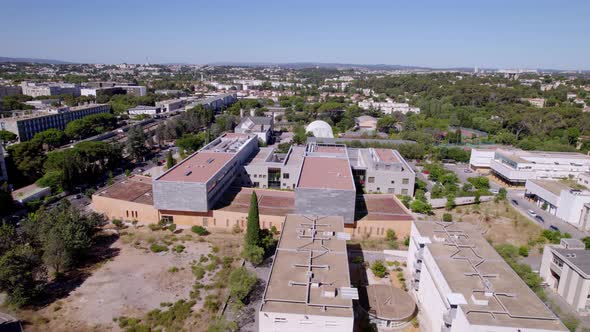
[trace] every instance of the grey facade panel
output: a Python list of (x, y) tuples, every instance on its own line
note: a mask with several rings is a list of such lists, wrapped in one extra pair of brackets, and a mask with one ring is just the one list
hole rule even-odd
[(295, 211), (299, 214), (325, 216), (343, 216), (345, 223), (353, 223), (355, 214), (356, 192), (353, 190), (341, 190), (317, 189), (295, 188)]
[(177, 182), (153, 181), (153, 186), (154, 204), (155, 208), (162, 210), (192, 211), (195, 212), (204, 212), (208, 211), (208, 202), (206, 188), (205, 184), (201, 183)]

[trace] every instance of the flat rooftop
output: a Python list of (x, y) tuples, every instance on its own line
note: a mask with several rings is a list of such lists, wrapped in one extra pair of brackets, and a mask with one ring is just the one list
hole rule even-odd
[(298, 188), (313, 189), (326, 189), (349, 190), (355, 190), (355, 185), (352, 176), (351, 168), (348, 159), (325, 157), (305, 157), (299, 179)]
[(394, 153), (392, 149), (374, 149), (374, 150), (376, 154), (379, 158), (381, 162), (390, 163), (399, 163), (400, 161)]
[(125, 201), (138, 203), (142, 204), (153, 205), (152, 179), (149, 177), (137, 175), (133, 175), (127, 178), (101, 190), (95, 193), (94, 196), (100, 196)]
[[(528, 151), (515, 149), (513, 150), (498, 149), (497, 152), (510, 159), (516, 162), (523, 163), (530, 163), (554, 165), (554, 164), (565, 165), (569, 165), (574, 162), (590, 164), (590, 156), (576, 152), (560, 152), (538, 151)], [(557, 161), (554, 159), (562, 159), (564, 160)]]
[(227, 190), (222, 196), (214, 208), (216, 210), (221, 210), (233, 212), (248, 213), (250, 205), (251, 194), (254, 190), (257, 194), (259, 211), (260, 215), (268, 215), (285, 216), (294, 212), (294, 192), (264, 189), (243, 188), (235, 187)]
[(546, 180), (536, 179), (532, 179), (528, 180), (549, 191), (553, 194), (559, 197), (562, 190), (567, 190), (574, 189), (569, 186), (559, 181)]
[(563, 248), (553, 247), (553, 250), (559, 254), (564, 261), (568, 262), (569, 265), (576, 267), (582, 271), (585, 275), (590, 275), (590, 250), (580, 249), (567, 249)]
[[(560, 321), (512, 269), (486, 240), (476, 226), (466, 223), (449, 223), (416, 221), (415, 225), (421, 236), (430, 238), (431, 243), (426, 245), (434, 259), (451, 292), (463, 296), (467, 303), (459, 305), (472, 325), (502, 326), (503, 327), (568, 331)], [(489, 301), (486, 305), (476, 305), (472, 298)], [(495, 295), (487, 297), (481, 292), (485, 290), (491, 292)], [(487, 280), (487, 288), (482, 280)]]
[[(352, 298), (346, 296), (346, 290), (351, 288), (345, 238), (340, 240), (338, 233), (344, 231), (344, 221), (342, 217), (329, 217), (313, 218), (300, 215), (291, 214), (286, 217), (263, 299), (261, 308), (261, 312), (270, 312), (317, 315), (322, 316), (353, 317), (353, 307)], [(325, 292), (335, 292), (335, 296), (329, 296)]]
[(357, 218), (354, 219), (367, 220), (382, 220), (401, 221), (412, 220), (414, 219), (402, 205), (402, 203), (397, 200), (393, 194), (389, 195), (385, 194), (366, 194), (361, 197), (357, 195), (357, 207), (355, 211)]
[(202, 152), (200, 151), (188, 157), (155, 180), (160, 181), (187, 182), (196, 182), (205, 183), (225, 165), (229, 161), (236, 155), (232, 153), (214, 152)]
[(384, 320), (397, 321), (405, 321), (410, 319), (414, 314), (416, 310), (416, 304), (412, 297), (406, 292), (401, 289), (393, 287), (389, 285), (379, 284), (375, 284), (367, 286), (368, 310), (369, 314)]

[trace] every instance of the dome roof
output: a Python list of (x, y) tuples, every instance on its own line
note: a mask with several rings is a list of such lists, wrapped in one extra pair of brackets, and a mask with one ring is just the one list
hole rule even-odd
[(314, 137), (323, 138), (333, 138), (333, 132), (331, 127), (327, 122), (319, 120), (318, 120), (311, 122), (306, 128), (306, 132), (312, 132), (314, 136)]

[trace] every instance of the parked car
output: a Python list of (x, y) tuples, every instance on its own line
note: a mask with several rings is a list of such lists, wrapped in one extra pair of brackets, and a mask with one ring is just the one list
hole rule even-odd
[(490, 189), (490, 192), (493, 194), (498, 194), (499, 192), (499, 190), (497, 189)]
[(555, 231), (559, 232), (560, 231), (559, 228), (555, 227), (557, 226), (551, 225), (550, 225), (549, 229)]
[(519, 205), (518, 201), (517, 201), (513, 199), (510, 201), (515, 205)]
[(535, 219), (536, 219), (542, 223), (544, 223), (544, 220), (541, 216), (537, 215), (536, 214)]
[(528, 212), (527, 210), (528, 214), (534, 217), (538, 216), (537, 215), (533, 210), (528, 210)]
[(465, 173), (471, 173), (474, 171), (470, 170), (472, 169), (466, 168), (464, 170)]

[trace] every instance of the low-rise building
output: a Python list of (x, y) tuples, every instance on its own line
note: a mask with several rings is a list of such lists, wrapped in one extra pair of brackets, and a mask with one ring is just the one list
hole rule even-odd
[(363, 109), (368, 110), (379, 110), (386, 114), (390, 114), (395, 112), (399, 112), (403, 114), (411, 113), (420, 113), (420, 108), (411, 106), (407, 103), (398, 103), (391, 100), (384, 102), (377, 102), (370, 99), (369, 100), (358, 102), (358, 106)]
[(273, 129), (274, 121), (273, 117), (257, 116), (251, 116), (247, 117), (243, 117), (238, 125), (234, 128), (235, 133), (250, 134), (254, 134), (265, 144), (269, 143), (272, 133)]
[(27, 95), (32, 97), (49, 96), (64, 94), (71, 94), (75, 96), (80, 96), (80, 88), (77, 84), (63, 83), (43, 83), (25, 82), (21, 82), (22, 95)]
[(355, 123), (357, 128), (362, 131), (374, 131), (377, 129), (377, 125), (378, 119), (374, 117), (366, 115), (364, 115), (356, 118), (355, 119)]
[(325, 217), (294, 215), (288, 215), (285, 220), (258, 315), (259, 332), (283, 331), (287, 332), (306, 331), (354, 331), (354, 317), (353, 300), (358, 300), (358, 290), (351, 287), (346, 242), (350, 237), (344, 231), (344, 223), (342, 217)]
[(590, 191), (573, 188), (562, 182), (554, 180), (545, 180), (533, 179), (527, 181), (525, 187), (526, 189), (525, 196), (533, 201), (544, 210), (557, 217), (571, 224), (578, 229), (585, 231), (590, 229)]
[(167, 100), (156, 102), (155, 106), (159, 108), (160, 108), (163, 113), (182, 111), (187, 104), (187, 99), (170, 99), (172, 100)]
[(571, 177), (577, 177), (579, 174), (590, 171), (590, 156), (584, 154), (571, 152), (556, 152), (511, 150), (497, 149), (492, 160), (490, 162), (491, 173), (498, 179), (510, 185), (521, 186), (525, 184), (528, 179), (561, 179)]
[(522, 100), (532, 104), (530, 105), (538, 108), (543, 108), (545, 105), (545, 99), (543, 98), (522, 98)]
[(411, 289), (414, 293), (422, 314), (420, 325), (427, 331), (461, 332), (484, 331), (488, 332), (521, 331), (568, 331), (561, 321), (547, 307), (503, 259), (487, 241), (476, 226), (468, 223), (416, 222), (412, 225), (407, 264), (410, 271)]
[(32, 106), (36, 109), (44, 109), (49, 108), (55, 105), (60, 105), (60, 100), (58, 99), (38, 99), (40, 100), (36, 100), (26, 101), (25, 104), (31, 106)]
[(35, 184), (31, 184), (31, 185), (15, 190), (12, 193), (13, 200), (22, 205), (36, 200), (39, 200), (51, 194), (51, 187), (40, 187)]
[(541, 265), (539, 273), (551, 290), (560, 296), (577, 311), (583, 314), (590, 314), (590, 251), (585, 249), (584, 243), (576, 239), (562, 239), (560, 245), (545, 245)]
[(136, 116), (141, 115), (148, 115), (152, 117), (153, 117), (161, 113), (161, 109), (159, 107), (155, 106), (146, 106), (141, 105), (127, 109), (127, 113), (130, 115)]
[(0, 99), (1, 101), (4, 97), (21, 94), (22, 92), (22, 88), (19, 86), (0, 86)]
[(45, 111), (36, 111), (31, 114), (4, 118), (0, 118), (0, 128), (11, 132), (17, 135), (20, 141), (27, 141), (33, 138), (34, 134), (53, 128), (63, 130), (69, 122), (91, 115), (103, 113), (110, 113), (111, 109), (109, 104), (92, 104), (76, 107), (62, 107)]

